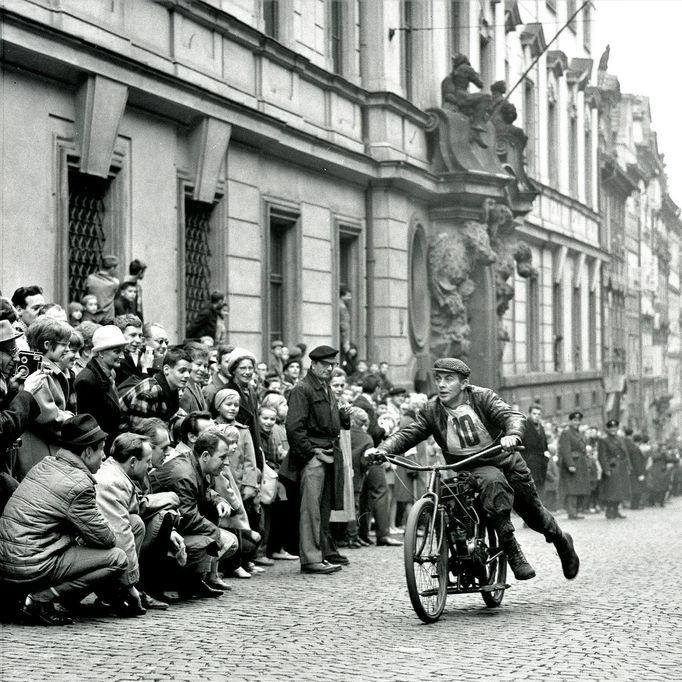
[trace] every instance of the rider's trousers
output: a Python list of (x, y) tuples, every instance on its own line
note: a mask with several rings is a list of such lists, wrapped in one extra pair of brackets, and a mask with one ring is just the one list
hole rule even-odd
[(513, 509), (531, 529), (544, 535), (548, 542), (552, 542), (562, 536), (562, 532), (555, 518), (544, 506), (541, 501), (529, 469), (521, 454), (516, 452), (503, 464), (503, 472), (513, 491)]
[(484, 510), (500, 537), (513, 533), (514, 529), (510, 519), (510, 515), (514, 500), (514, 493), (502, 470), (494, 466), (478, 466), (470, 469), (471, 474), (476, 478), (479, 490), (479, 499)]

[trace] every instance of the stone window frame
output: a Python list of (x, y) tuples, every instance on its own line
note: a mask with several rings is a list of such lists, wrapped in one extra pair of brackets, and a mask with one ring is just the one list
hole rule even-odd
[[(185, 199), (193, 200), (195, 185), (194, 180), (183, 173), (178, 173), (176, 194), (177, 198), (177, 219), (176, 236), (177, 250), (176, 273), (177, 307), (177, 327), (179, 336), (184, 337), (187, 324), (187, 313), (185, 305), (186, 293), (185, 248)], [(210, 219), (210, 247), (211, 251), (210, 268), (210, 283), (209, 290), (221, 290), (228, 297), (225, 246), (226, 224), (226, 209), (224, 197), (224, 184), (219, 181), (214, 199), (211, 203), (213, 207)]]
[(271, 232), (271, 220), (274, 219), (291, 223), (287, 229), (286, 258), (291, 265), (284, 295), (286, 299), (283, 334), (285, 343), (295, 343), (302, 340), (302, 318), (301, 313), (302, 291), (302, 250), (303, 246), (302, 211), (299, 203), (273, 196), (264, 196), (262, 207), (261, 291), (263, 291), (261, 315), (262, 341), (262, 357), (269, 357), (270, 351), (271, 317), (270, 284)]
[[(118, 257), (120, 261), (119, 272), (124, 274), (131, 259), (132, 244), (131, 191), (131, 160), (130, 139), (119, 136), (115, 144), (107, 177), (109, 184), (104, 199), (105, 205), (104, 224), (108, 239), (104, 251)], [(57, 228), (54, 299), (67, 308), (69, 299), (69, 170), (80, 170), (80, 153), (75, 138), (53, 134), (53, 188), (52, 193), (55, 198), (54, 212), (57, 217)]]
[(358, 358), (366, 357), (366, 260), (363, 256), (366, 252), (366, 234), (363, 221), (350, 217), (334, 214), (332, 218), (333, 231), (332, 252), (332, 263), (333, 271), (332, 275), (334, 308), (333, 312), (334, 326), (333, 335), (334, 343), (338, 345), (340, 341), (339, 326), (339, 306), (341, 242), (343, 236), (354, 240), (354, 257), (356, 262), (350, 287), (354, 303), (351, 314), (354, 333), (353, 341), (358, 347)]

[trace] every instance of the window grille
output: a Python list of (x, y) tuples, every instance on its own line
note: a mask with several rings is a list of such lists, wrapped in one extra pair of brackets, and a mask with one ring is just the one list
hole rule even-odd
[(210, 219), (213, 208), (211, 204), (185, 199), (185, 307), (187, 320), (190, 324), (209, 300), (211, 275), (210, 262), (211, 255), (210, 242)]
[(69, 193), (68, 254), (68, 288), (70, 301), (79, 301), (86, 292), (86, 280), (88, 275), (99, 270), (106, 240), (106, 236), (103, 224), (105, 211), (104, 200), (109, 180), (94, 177), (75, 171), (69, 171), (68, 179)]

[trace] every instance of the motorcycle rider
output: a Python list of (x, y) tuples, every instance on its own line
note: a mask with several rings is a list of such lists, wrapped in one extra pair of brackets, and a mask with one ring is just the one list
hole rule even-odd
[(455, 358), (441, 358), (434, 363), (433, 370), (439, 394), (430, 400), (414, 421), (385, 440), (372, 454), (377, 456), (403, 453), (432, 435), (440, 447), (447, 463), (455, 463), (494, 444), (499, 437), (502, 452), (479, 459), (467, 468), (477, 479), (482, 506), (493, 524), (516, 579), (525, 580), (535, 577), (535, 571), (525, 558), (515, 537), (510, 515), (512, 507), (531, 529), (543, 534), (548, 543), (553, 543), (561, 560), (564, 576), (568, 579), (574, 579), (579, 569), (579, 560), (570, 535), (562, 531), (554, 518), (541, 502), (524, 458), (513, 449), (522, 443), (526, 422), (525, 417), (505, 403), (492, 389), (469, 385), (470, 368), (462, 361)]

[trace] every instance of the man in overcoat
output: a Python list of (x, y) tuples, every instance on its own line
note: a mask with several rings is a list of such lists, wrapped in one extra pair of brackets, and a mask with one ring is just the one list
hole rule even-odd
[(312, 363), (307, 375), (291, 390), (286, 426), (287, 436), (290, 447), (289, 464), (300, 471), (300, 486), (301, 496), (299, 528), (300, 532), (300, 552), (301, 572), (315, 574), (330, 574), (349, 562), (347, 558), (339, 554), (329, 532), (329, 521), (332, 508), (341, 508), (343, 501), (343, 462), (339, 437), (341, 428), (350, 429), (350, 406), (340, 411), (329, 385), (332, 372), (337, 365), (338, 350), (323, 344), (308, 353)]
[(558, 454), (560, 474), (560, 492), (565, 498), (568, 518), (574, 520), (585, 518), (578, 514), (578, 509), (584, 498), (590, 495), (589, 464), (586, 442), (579, 429), (583, 416), (580, 411), (573, 411), (569, 416), (569, 426), (560, 434), (558, 446)]
[(120, 365), (127, 342), (119, 328), (113, 325), (107, 325), (97, 329), (93, 336), (93, 356), (76, 378), (75, 385), (78, 412), (91, 414), (103, 430), (108, 434), (106, 445), (107, 452), (118, 433), (120, 420), (119, 397), (115, 382), (116, 370)]
[(618, 434), (619, 421), (612, 419), (606, 422), (606, 436), (600, 439), (598, 446), (598, 456), (602, 471), (602, 477), (600, 485), (601, 498), (605, 506), (605, 514), (607, 519), (621, 519), (626, 518), (618, 509), (620, 503), (630, 497), (630, 475), (631, 465), (626, 445), (624, 441)]
[(542, 497), (544, 489), (549, 457), (547, 438), (541, 421), (542, 409), (540, 405), (534, 404), (530, 409), (523, 441), (524, 451), (522, 455), (527, 464), (540, 497)]
[(641, 509), (640, 505), (641, 497), (644, 491), (644, 484), (646, 472), (646, 462), (639, 445), (641, 442), (641, 436), (637, 434), (633, 436), (633, 430), (627, 426), (624, 430), (624, 439), (630, 462), (630, 485), (631, 489), (630, 506), (631, 511)]

